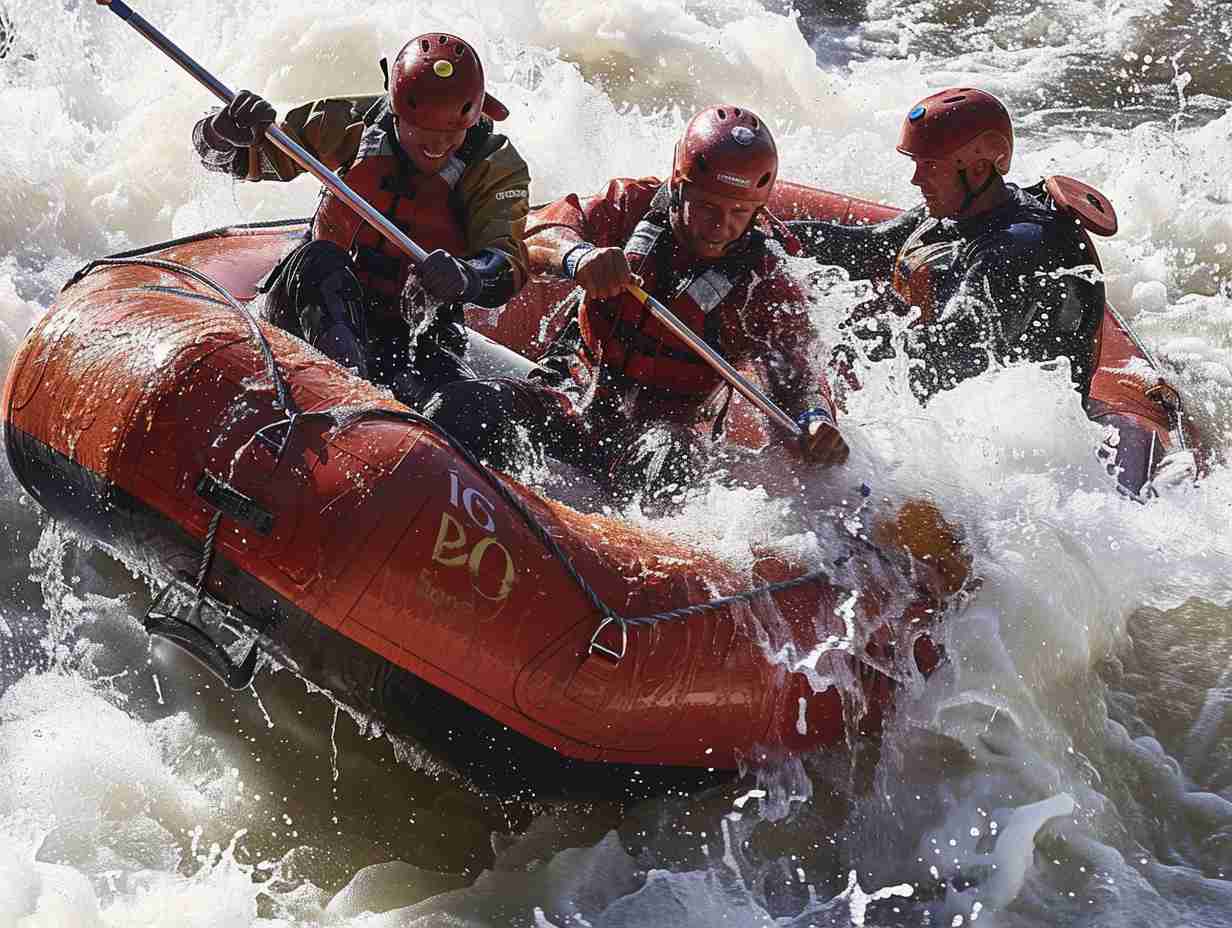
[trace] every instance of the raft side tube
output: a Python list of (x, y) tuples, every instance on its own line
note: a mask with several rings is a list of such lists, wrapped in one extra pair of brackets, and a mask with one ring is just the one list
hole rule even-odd
[[(746, 613), (728, 606), (695, 618), (632, 629), (628, 656), (610, 668), (586, 648), (601, 617), (559, 560), (550, 555), (522, 518), (524, 508), (556, 537), (601, 598), (629, 615), (651, 615), (751, 583), (714, 558), (617, 520), (577, 513), (473, 465), (440, 434), (377, 388), (351, 376), (295, 338), (261, 324), (295, 409), (278, 408), (278, 392), (246, 319), (231, 306), (208, 298), (161, 266), (102, 267), (76, 284), (34, 328), (10, 370), (3, 400), (7, 448), (19, 478), (54, 512), (80, 525), (160, 578), (191, 577), (200, 565), (217, 502), (198, 492), (207, 474), (270, 516), (269, 525), (229, 516), (220, 522), (207, 589), (215, 598), (247, 611), (254, 625), (275, 636), (288, 607), (542, 744), (579, 759), (731, 768), (754, 743), (808, 748), (835, 740), (844, 729), (837, 692), (800, 695), (801, 678), (770, 662), (755, 640)], [(820, 583), (791, 621), (803, 651), (837, 628), (817, 627), (817, 616), (832, 620), (836, 588)], [(799, 732), (797, 699), (804, 699), (809, 727)], [(216, 257), (219, 238), (175, 247), (204, 247)], [(279, 448), (259, 439), (281, 424)], [(264, 246), (256, 252), (266, 268), (276, 256)], [(835, 654), (837, 677), (847, 656)], [(500, 486), (522, 503), (512, 506)]]

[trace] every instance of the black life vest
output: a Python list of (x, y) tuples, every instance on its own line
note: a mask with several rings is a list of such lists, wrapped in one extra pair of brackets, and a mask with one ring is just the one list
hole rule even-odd
[[(902, 304), (919, 308), (921, 313), (916, 325), (927, 324), (935, 320), (944, 303), (953, 295), (953, 282), (964, 270), (958, 266), (960, 254), (969, 241), (961, 235), (946, 236), (943, 240), (930, 240), (930, 234), (941, 225), (941, 220), (929, 216), (917, 226), (899, 250), (894, 262), (892, 287)], [(1076, 243), (1081, 242), (1088, 262), (1099, 269), (1099, 259), (1087, 232), (1103, 235), (1115, 233), (1116, 217), (1110, 203), (1096, 191), (1068, 178), (1054, 177), (1023, 191), (1028, 197), (1028, 203), (1019, 203), (1012, 221), (1040, 225), (1045, 239), (1069, 239)], [(1069, 191), (1074, 186), (1079, 187), (1095, 206), (1087, 209), (1093, 216), (1107, 217), (1107, 225), (1100, 226), (1064, 201), (1057, 200), (1057, 190)], [(1057, 181), (1068, 185), (1058, 187)]]

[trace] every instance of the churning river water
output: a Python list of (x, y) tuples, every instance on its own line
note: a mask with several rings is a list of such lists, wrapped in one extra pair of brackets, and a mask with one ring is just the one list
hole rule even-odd
[[(1064, 372), (1027, 368), (987, 374), (922, 409), (886, 374), (853, 399), (847, 420), (855, 451), (842, 481), (932, 500), (965, 529), (983, 587), (945, 629), (950, 664), (904, 697), (877, 753), (831, 751), (701, 792), (627, 801), (498, 800), (465, 786), (414, 745), (395, 744), (286, 672), (262, 671), (251, 690), (230, 694), (177, 655), (151, 647), (138, 622), (150, 592), (124, 568), (49, 522), (0, 465), (0, 926), (699, 926), (729, 925), (1232, 926), (1232, 473), (1218, 460), (1203, 483), (1168, 487), (1146, 506), (1118, 497), (1092, 454), (1102, 432), (1086, 420)], [(724, 100), (752, 106), (777, 129), (785, 178), (905, 206), (914, 202), (907, 163), (893, 148), (900, 117), (914, 100), (941, 86), (972, 82), (1004, 98), (1020, 128), (1013, 180), (1064, 172), (1100, 187), (1120, 211), (1120, 235), (1100, 243), (1110, 297), (1181, 388), (1218, 458), (1232, 442), (1232, 9), (1227, 0), (803, 0), (794, 7), (780, 0), (315, 0), (150, 0), (136, 8), (234, 88), (250, 87), (282, 106), (323, 95), (380, 88), (377, 60), (420, 31), (449, 30), (475, 41), (511, 117), (505, 127), (531, 165), (534, 202), (668, 169), (674, 139), (694, 109)], [(238, 185), (198, 168), (189, 130), (212, 100), (116, 19), (86, 0), (0, 0), (0, 366), (72, 272), (93, 257), (229, 223), (310, 214), (317, 185)], [(661, 527), (740, 559), (782, 509), (762, 491), (714, 487)], [(823, 334), (855, 299), (856, 286), (831, 276), (815, 307)]]

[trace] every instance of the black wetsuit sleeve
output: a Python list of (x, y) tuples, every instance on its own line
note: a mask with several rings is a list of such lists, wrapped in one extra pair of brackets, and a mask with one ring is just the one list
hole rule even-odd
[(896, 256), (906, 240), (923, 218), (923, 207), (918, 207), (880, 223), (865, 225), (848, 225), (818, 221), (792, 221), (785, 224), (801, 243), (803, 255), (816, 259), (820, 264), (837, 266), (846, 270), (852, 279), (888, 279), (892, 272)]

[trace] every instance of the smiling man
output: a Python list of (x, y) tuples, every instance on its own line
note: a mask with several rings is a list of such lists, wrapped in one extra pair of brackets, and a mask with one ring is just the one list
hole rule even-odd
[(537, 211), (527, 239), (533, 273), (571, 278), (580, 286), (569, 323), (541, 361), (541, 369), (526, 380), (451, 382), (424, 408), (491, 462), (508, 468), (528, 440), (547, 454), (581, 468), (619, 499), (633, 497), (671, 501), (695, 486), (708, 450), (697, 423), (711, 420), (717, 437), (730, 393), (715, 371), (646, 310), (628, 288), (638, 282), (733, 364), (757, 360), (764, 368), (771, 396), (801, 424), (805, 437), (792, 451), (819, 465), (837, 464), (847, 457), (847, 446), (836, 427), (827, 384), (812, 363), (814, 335), (803, 297), (783, 267), (784, 249), (796, 246), (780, 229), (759, 221), (778, 175), (778, 153), (768, 126), (752, 112), (737, 106), (712, 106), (693, 117), (676, 146), (671, 178), (614, 179), (603, 194), (584, 198), (571, 194)]
[[(460, 358), (466, 343), (461, 306), (466, 303), (497, 308), (517, 293), (527, 279), (527, 256), (523, 239), (529, 189), (528, 167), (507, 138), (494, 132), (494, 122), (507, 118), (508, 110), (486, 91), (483, 67), (472, 46), (456, 36), (434, 32), (411, 39), (386, 71), (386, 94), (328, 98), (294, 107), (279, 126), (345, 179), (348, 185), (431, 253), (419, 268), (327, 189), (312, 223), (312, 240), (293, 253), (274, 275), (266, 310), (273, 322), (302, 337), (336, 361), (392, 389), (410, 403), (426, 388), (469, 374)], [(277, 116), (272, 105), (245, 90), (227, 107), (197, 122), (193, 142), (206, 168), (249, 181), (289, 181), (304, 170), (262, 136)], [(440, 303), (440, 311), (425, 314), (426, 306)]]

